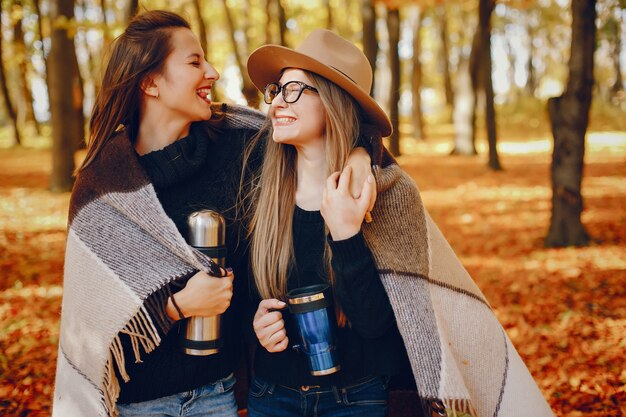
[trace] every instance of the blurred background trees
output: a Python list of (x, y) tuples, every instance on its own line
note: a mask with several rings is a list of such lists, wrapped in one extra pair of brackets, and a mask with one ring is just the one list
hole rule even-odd
[(624, 86), (626, 5), (625, 0), (452, 0), (114, 0), (1, 0), (0, 61), (0, 133), (0, 144), (11, 146), (51, 146), (54, 163), (50, 189), (65, 191), (71, 189), (75, 150), (84, 145), (86, 134), (84, 127), (97, 91), (106, 49), (137, 11), (163, 7), (184, 14), (193, 25), (210, 61), (221, 74), (215, 98), (256, 107), (264, 105), (244, 70), (248, 53), (266, 42), (295, 46), (315, 27), (328, 27), (361, 46), (375, 71), (374, 96), (386, 108), (394, 124), (394, 133), (388, 140), (389, 149), (397, 156), (413, 141), (429, 140), (429, 127), (450, 124), (451, 154), (477, 155), (477, 143), (487, 142), (488, 167), (496, 171), (507, 167), (499, 160), (497, 140), (512, 127), (531, 129), (550, 124), (555, 141), (553, 161), (553, 221), (546, 244), (556, 246), (587, 243), (588, 239), (579, 219), (583, 204), (580, 183), (584, 163), (584, 140), (592, 101), (606, 115), (622, 118), (626, 109)]

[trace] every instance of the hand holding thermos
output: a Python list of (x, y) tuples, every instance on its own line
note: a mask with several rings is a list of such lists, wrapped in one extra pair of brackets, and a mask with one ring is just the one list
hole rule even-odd
[(226, 276), (219, 278), (211, 276), (205, 272), (201, 271), (192, 276), (182, 290), (175, 294), (175, 300), (181, 311), (185, 317), (198, 316), (215, 316), (223, 313), (230, 305), (233, 293), (233, 282), (234, 276), (232, 271), (228, 271)]
[(233, 281), (234, 277), (231, 269), (226, 269), (226, 275), (218, 277), (224, 271), (227, 249), (225, 242), (225, 219), (218, 213), (211, 210), (203, 210), (190, 214), (188, 218), (188, 233), (187, 240), (190, 245), (211, 259), (210, 272), (198, 272), (188, 281), (184, 289), (170, 298), (168, 305), (172, 303), (181, 317), (188, 317), (182, 325), (181, 341), (181, 347), (186, 354), (196, 356), (204, 356), (218, 353), (222, 345), (221, 335), (221, 315), (229, 307), (233, 293)]

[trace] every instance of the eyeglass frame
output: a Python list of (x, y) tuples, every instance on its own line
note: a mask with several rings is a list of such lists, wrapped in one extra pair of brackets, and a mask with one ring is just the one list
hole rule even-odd
[[(298, 101), (305, 90), (309, 90), (319, 94), (319, 92), (316, 88), (309, 85), (301, 81), (296, 80), (292, 80), (282, 85), (276, 82), (266, 85), (263, 92), (263, 99), (266, 104), (271, 104), (276, 97), (280, 94), (282, 94), (283, 101), (288, 104), (292, 104)], [(287, 101), (286, 94), (286, 86), (294, 83), (300, 86), (300, 89), (294, 101)], [(268, 88), (271, 86), (276, 86), (278, 89), (276, 93), (272, 99), (268, 102)]]

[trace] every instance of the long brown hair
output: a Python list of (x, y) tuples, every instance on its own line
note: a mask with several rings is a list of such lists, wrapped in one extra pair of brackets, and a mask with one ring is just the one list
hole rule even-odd
[(122, 125), (125, 129), (130, 140), (134, 141), (138, 132), (142, 90), (140, 86), (148, 75), (161, 73), (166, 59), (173, 49), (170, 41), (173, 29), (180, 28), (190, 29), (189, 23), (179, 15), (168, 11), (154, 10), (137, 15), (131, 21), (122, 35), (115, 39), (111, 47), (110, 56), (102, 81), (102, 86), (96, 97), (89, 124), (89, 137), (86, 157), (78, 171), (82, 170), (94, 161), (105, 144)]
[[(251, 261), (256, 286), (262, 298), (276, 298), (284, 300), (287, 290), (287, 278), (293, 263), (292, 221), (295, 203), (296, 185), (296, 151), (294, 146), (276, 143), (271, 139), (272, 133), (271, 124), (266, 124), (257, 136), (257, 140), (267, 140), (264, 159), (261, 172), (252, 189), (254, 203), (250, 217), (249, 232), (251, 236)], [(317, 89), (326, 112), (325, 145), (328, 174), (342, 170), (349, 155), (357, 141), (359, 126), (359, 106), (344, 90), (322, 77), (308, 71), (304, 71)], [(331, 285), (334, 281), (331, 265), (330, 248), (325, 243), (325, 259)], [(338, 317), (340, 325), (345, 324), (345, 317), (339, 309)]]

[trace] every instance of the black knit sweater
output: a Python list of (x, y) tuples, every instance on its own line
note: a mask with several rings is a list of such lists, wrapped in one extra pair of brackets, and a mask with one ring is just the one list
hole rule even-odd
[[(327, 376), (312, 376), (308, 370), (306, 356), (292, 349), (293, 345), (298, 344), (298, 332), (293, 318), (286, 309), (282, 311), (289, 340), (289, 347), (284, 352), (270, 353), (256, 340), (255, 372), (261, 378), (272, 383), (293, 387), (304, 385), (333, 385), (346, 386), (368, 376), (397, 376), (410, 367), (387, 295), (379, 278), (370, 252), (361, 233), (351, 238), (340, 241), (329, 240), (332, 253), (332, 265), (336, 283), (335, 292), (337, 298), (351, 325), (338, 329), (338, 348), (341, 371)], [(319, 211), (305, 211), (296, 206), (293, 218), (293, 233), (295, 264), (288, 276), (287, 290), (327, 282), (328, 274), (325, 268), (324, 255), (325, 232), (324, 221)], [(249, 312), (248, 334), (252, 333), (252, 316)], [(257, 306), (260, 300), (258, 294), (252, 305)]]
[[(128, 383), (120, 382), (119, 403), (130, 403), (150, 400), (197, 388), (227, 376), (235, 369), (242, 351), (241, 342), (242, 305), (247, 296), (248, 266), (247, 243), (236, 218), (236, 202), (242, 166), (242, 158), (247, 141), (256, 132), (248, 130), (230, 130), (217, 134), (208, 132), (205, 124), (192, 124), (190, 135), (175, 142), (161, 150), (140, 157), (140, 162), (150, 176), (160, 202), (168, 216), (172, 219), (183, 236), (187, 236), (186, 219), (190, 213), (203, 209), (214, 209), (226, 217), (226, 241), (228, 249), (226, 265), (234, 269), (234, 294), (231, 305), (223, 315), (221, 331), (224, 344), (219, 354), (207, 356), (192, 356), (184, 354), (179, 345), (179, 322), (162, 339), (161, 345), (152, 353), (142, 355), (142, 363), (127, 362), (127, 371), (131, 379)], [(128, 339), (122, 338), (127, 359), (134, 357)], [(256, 152), (250, 160), (252, 170), (259, 164), (260, 152)], [(172, 292), (180, 289), (173, 285)]]

